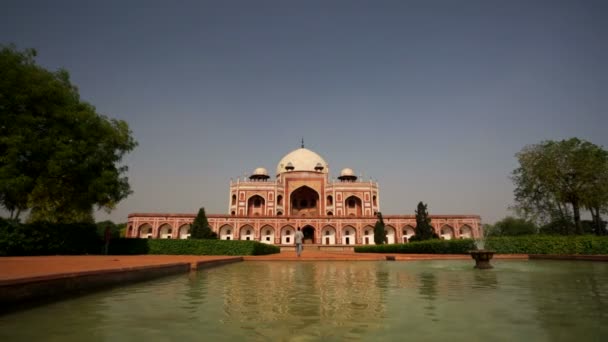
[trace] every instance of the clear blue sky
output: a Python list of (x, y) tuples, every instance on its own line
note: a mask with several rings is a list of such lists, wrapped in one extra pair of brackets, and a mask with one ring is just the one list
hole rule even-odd
[(508, 176), (517, 165), (514, 155), (524, 146), (545, 140), (578, 137), (606, 147), (608, 143), (608, 1), (459, 0), (381, 1), (50, 1), (2, 1), (0, 12), (0, 43), (38, 49), (38, 62), (50, 69), (67, 68), (84, 99), (94, 104), (100, 113), (128, 121), (140, 146), (125, 159), (134, 193), (109, 215), (97, 216), (124, 222), (130, 212), (194, 212), (203, 205), (209, 213), (227, 213), (229, 180), (261, 166), (273, 171), (281, 157), (298, 146), (303, 135), (307, 146), (325, 158), (334, 177), (345, 166), (380, 182), (381, 210), (386, 214), (412, 214), (419, 200), (428, 203), (431, 214), (479, 214), (488, 224), (507, 215), (513, 200), (513, 185)]

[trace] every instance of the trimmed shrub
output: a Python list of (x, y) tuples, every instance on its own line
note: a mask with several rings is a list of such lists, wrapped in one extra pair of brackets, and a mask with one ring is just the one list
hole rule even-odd
[[(530, 236), (500, 237), (488, 238), (485, 243), (485, 248), (501, 254), (556, 254), (560, 255), (577, 254), (591, 255), (608, 254), (608, 237), (591, 235), (579, 236), (561, 236), (531, 235)], [(361, 253), (409, 253), (432, 254), (467, 254), (471, 250), (476, 249), (474, 240), (468, 239), (460, 240), (430, 240), (419, 242), (413, 242), (405, 244), (362, 246), (355, 247), (355, 251)]]
[(365, 246), (359, 246), (355, 247), (355, 252), (364, 253), (405, 253), (428, 254), (466, 254), (471, 250), (475, 249), (475, 245), (474, 240), (469, 239), (451, 240), (445, 240), (434, 239), (430, 240), (400, 244), (379, 245)]
[(226, 240), (172, 239), (141, 239), (130, 238), (124, 239), (111, 240), (109, 248), (109, 254), (118, 255), (152, 254), (159, 255), (260, 255), (271, 254), (280, 252), (280, 248), (276, 246), (265, 244), (255, 241)]
[(95, 224), (85, 223), (63, 224), (58, 223), (38, 222), (27, 224), (23, 224), (8, 220), (0, 219), (0, 256), (52, 255), (100, 254), (102, 250), (102, 241), (97, 233), (97, 228)]
[(485, 244), (486, 249), (494, 250), (498, 253), (511, 254), (523, 253), (524, 254), (583, 254), (587, 255), (600, 254), (608, 254), (608, 237), (602, 237), (590, 235), (578, 236), (560, 236), (532, 235), (531, 236), (513, 237), (497, 237), (488, 239)]

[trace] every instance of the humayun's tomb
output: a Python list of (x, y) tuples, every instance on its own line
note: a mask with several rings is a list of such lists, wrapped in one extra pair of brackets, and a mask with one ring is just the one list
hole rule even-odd
[[(297, 227), (301, 227), (305, 237), (304, 243), (336, 246), (374, 244), (373, 227), (377, 219), (375, 215), (380, 211), (380, 194), (378, 182), (360, 180), (351, 168), (343, 168), (336, 180), (330, 180), (328, 164), (320, 155), (303, 146), (287, 154), (277, 163), (276, 178), (271, 180), (266, 168), (258, 168), (247, 178), (230, 181), (228, 200), (228, 215), (207, 214), (207, 218), (213, 231), (217, 233), (221, 240), (255, 240), (265, 243), (281, 245), (293, 245), (293, 238)], [(128, 218), (128, 237), (175, 239), (185, 239), (189, 237), (189, 228), (197, 214), (155, 213), (131, 213)], [(431, 223), (438, 235), (445, 239), (476, 238), (480, 236), (481, 224), (479, 215), (431, 215)], [(415, 215), (384, 215), (387, 243), (405, 243), (413, 235), (416, 224)]]

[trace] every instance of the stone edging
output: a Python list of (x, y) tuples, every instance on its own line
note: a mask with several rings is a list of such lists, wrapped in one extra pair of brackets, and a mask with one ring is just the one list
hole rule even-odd
[(537, 260), (569, 260), (590, 261), (603, 261), (608, 262), (608, 255), (560, 255), (530, 254), (529, 257), (530, 260), (536, 259)]
[(182, 262), (158, 265), (151, 265), (121, 268), (117, 269), (107, 269), (78, 272), (57, 274), (0, 281), (0, 313), (22, 303), (51, 300), (57, 298), (62, 298), (67, 295), (83, 294), (108, 287), (159, 278), (165, 276), (188, 272), (192, 270), (202, 269), (237, 262), (243, 261), (243, 257), (235, 257), (227, 259), (200, 261), (194, 263)]

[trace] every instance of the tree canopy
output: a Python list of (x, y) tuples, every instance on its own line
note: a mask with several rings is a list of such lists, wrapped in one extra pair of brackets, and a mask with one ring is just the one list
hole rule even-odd
[(431, 220), (428, 214), (427, 205), (420, 201), (415, 212), (416, 216), (416, 222), (415, 235), (409, 241), (420, 241), (437, 238), (439, 237), (435, 232), (431, 224)]
[(582, 230), (580, 210), (586, 208), (591, 211), (594, 221), (597, 221), (598, 234), (601, 221), (600, 212), (605, 211), (608, 206), (608, 152), (602, 148), (589, 142), (575, 138), (559, 141), (544, 141), (539, 144), (527, 146), (516, 155), (520, 165), (513, 173), (512, 178), (516, 186), (515, 193), (516, 208), (519, 214), (526, 219), (532, 220), (542, 225), (555, 221), (572, 221), (576, 233), (581, 234)]
[(205, 208), (200, 208), (196, 217), (190, 229), (190, 239), (217, 239), (217, 234), (211, 230), (205, 212)]
[(497, 222), (493, 225), (489, 225), (484, 227), (484, 229), (487, 229), (487, 236), (510, 236), (527, 235), (538, 234), (538, 227), (532, 222), (524, 219), (508, 216), (503, 219)]
[(385, 226), (382, 215), (379, 211), (376, 215), (378, 219), (375, 224), (374, 229), (374, 243), (378, 245), (381, 244), (385, 243), (385, 237), (386, 235), (385, 230)]
[(18, 218), (23, 211), (30, 210), (30, 221), (42, 220), (56, 222), (92, 221), (93, 208), (110, 210), (132, 192), (126, 176), (127, 167), (119, 165), (124, 155), (137, 146), (127, 123), (98, 114), (92, 105), (80, 99), (77, 87), (72, 84), (66, 70), (51, 72), (35, 63), (36, 51), (32, 49), (19, 51), (13, 46), (0, 46), (0, 203), (10, 214), (12, 218)]

